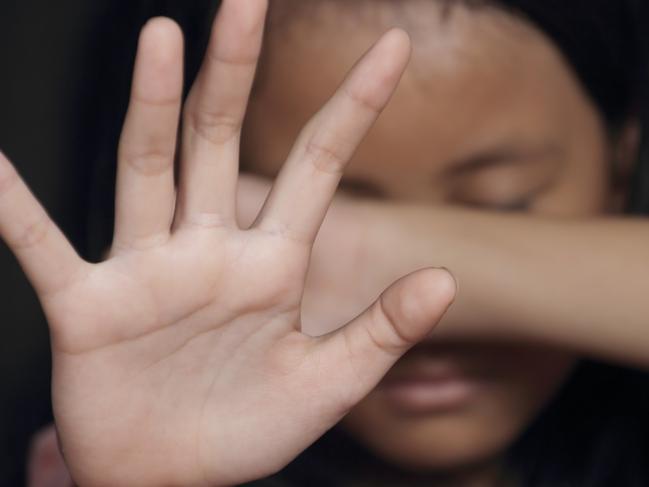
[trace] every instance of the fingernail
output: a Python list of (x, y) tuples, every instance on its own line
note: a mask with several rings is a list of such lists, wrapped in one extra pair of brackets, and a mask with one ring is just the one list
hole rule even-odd
[(456, 295), (459, 294), (460, 288), (460, 283), (458, 278), (455, 273), (451, 271), (448, 267), (442, 266), (443, 267), (438, 267), (438, 269), (446, 271), (453, 279), (455, 282), (456, 291)]

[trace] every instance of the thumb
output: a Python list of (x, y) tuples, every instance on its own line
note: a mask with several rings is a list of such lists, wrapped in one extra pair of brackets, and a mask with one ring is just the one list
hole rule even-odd
[(440, 320), (455, 298), (457, 287), (454, 277), (446, 269), (423, 269), (402, 278), (385, 290), (375, 303), (363, 313), (341, 329), (320, 339), (318, 346), (322, 347), (321, 359), (333, 371), (331, 376), (340, 378), (335, 382), (342, 388), (341, 395), (349, 400), (348, 407), (352, 407), (373, 389), (396, 361), (409, 349), (428, 335)]

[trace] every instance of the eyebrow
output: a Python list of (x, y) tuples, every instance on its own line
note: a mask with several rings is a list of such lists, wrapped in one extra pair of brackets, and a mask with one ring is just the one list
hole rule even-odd
[(531, 161), (548, 157), (558, 153), (559, 149), (557, 145), (548, 143), (538, 147), (529, 149), (515, 148), (498, 148), (478, 151), (473, 155), (461, 158), (451, 163), (445, 172), (451, 175), (456, 175), (481, 170), (495, 166), (508, 165), (521, 165)]

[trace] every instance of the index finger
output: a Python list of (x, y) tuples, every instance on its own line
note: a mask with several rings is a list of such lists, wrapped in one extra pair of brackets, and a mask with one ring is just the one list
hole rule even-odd
[(281, 233), (311, 245), (323, 221), (347, 163), (392, 96), (407, 65), (410, 54), (410, 39), (403, 30), (393, 29), (385, 34), (356, 65), (338, 90), (325, 106), (304, 128), (285, 163), (257, 220), (259, 228), (276, 233)]
[(40, 297), (46, 294), (55, 292), (66, 286), (82, 268), (84, 262), (32, 194), (7, 158), (0, 151), (0, 235), (14, 254)]

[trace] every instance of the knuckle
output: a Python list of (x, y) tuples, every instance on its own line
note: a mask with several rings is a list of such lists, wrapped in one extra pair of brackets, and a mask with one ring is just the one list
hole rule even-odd
[(187, 122), (190, 128), (198, 135), (202, 138), (215, 145), (222, 145), (236, 138), (240, 132), (241, 128), (241, 122), (239, 118), (229, 114), (197, 109), (192, 111), (187, 118)]
[(146, 176), (155, 176), (167, 172), (173, 165), (171, 156), (162, 150), (151, 149), (153, 150), (139, 152), (125, 153), (123, 157), (125, 164), (138, 174)]
[(126, 236), (120, 235), (115, 237), (112, 246), (115, 253), (122, 251), (146, 252), (164, 246), (169, 240), (169, 236), (168, 232), (159, 232), (148, 235), (130, 235)]
[(346, 96), (356, 105), (363, 109), (371, 112), (375, 114), (380, 113), (383, 108), (383, 105), (375, 100), (370, 95), (359, 90), (356, 90), (352, 88), (344, 88), (343, 91)]
[(325, 173), (338, 175), (343, 172), (345, 166), (348, 158), (337, 148), (335, 148), (331, 145), (320, 142), (315, 138), (311, 138), (307, 143), (305, 149), (305, 154), (307, 158), (317, 170)]
[(277, 238), (286, 242), (297, 245), (300, 248), (309, 248), (313, 245), (311, 239), (288, 224), (279, 220), (268, 217), (266, 217), (263, 222), (261, 228), (264, 232), (266, 234), (273, 238)]
[(236, 225), (234, 219), (219, 212), (202, 212), (198, 213), (192, 213), (187, 215), (182, 218), (182, 225), (188, 228), (200, 230), (211, 230), (232, 227)]
[(382, 295), (375, 304), (372, 314), (372, 326), (368, 330), (370, 337), (378, 347), (392, 354), (399, 355), (403, 352), (404, 347), (410, 346), (415, 341), (404, 333), (403, 326), (403, 321), (404, 317), (399, 313), (393, 313), (390, 307), (386, 305), (384, 295)]
[(31, 222), (25, 225), (21, 231), (15, 236), (12, 243), (14, 247), (23, 250), (29, 249), (37, 246), (43, 242), (47, 237), (52, 226), (49, 219), (45, 213), (43, 212)]
[(225, 53), (213, 46), (208, 49), (206, 53), (210, 62), (216, 65), (223, 65), (231, 69), (241, 67), (247, 69), (253, 69), (257, 64), (259, 57), (255, 49), (251, 55), (247, 50), (245, 44), (238, 45), (238, 52)]

